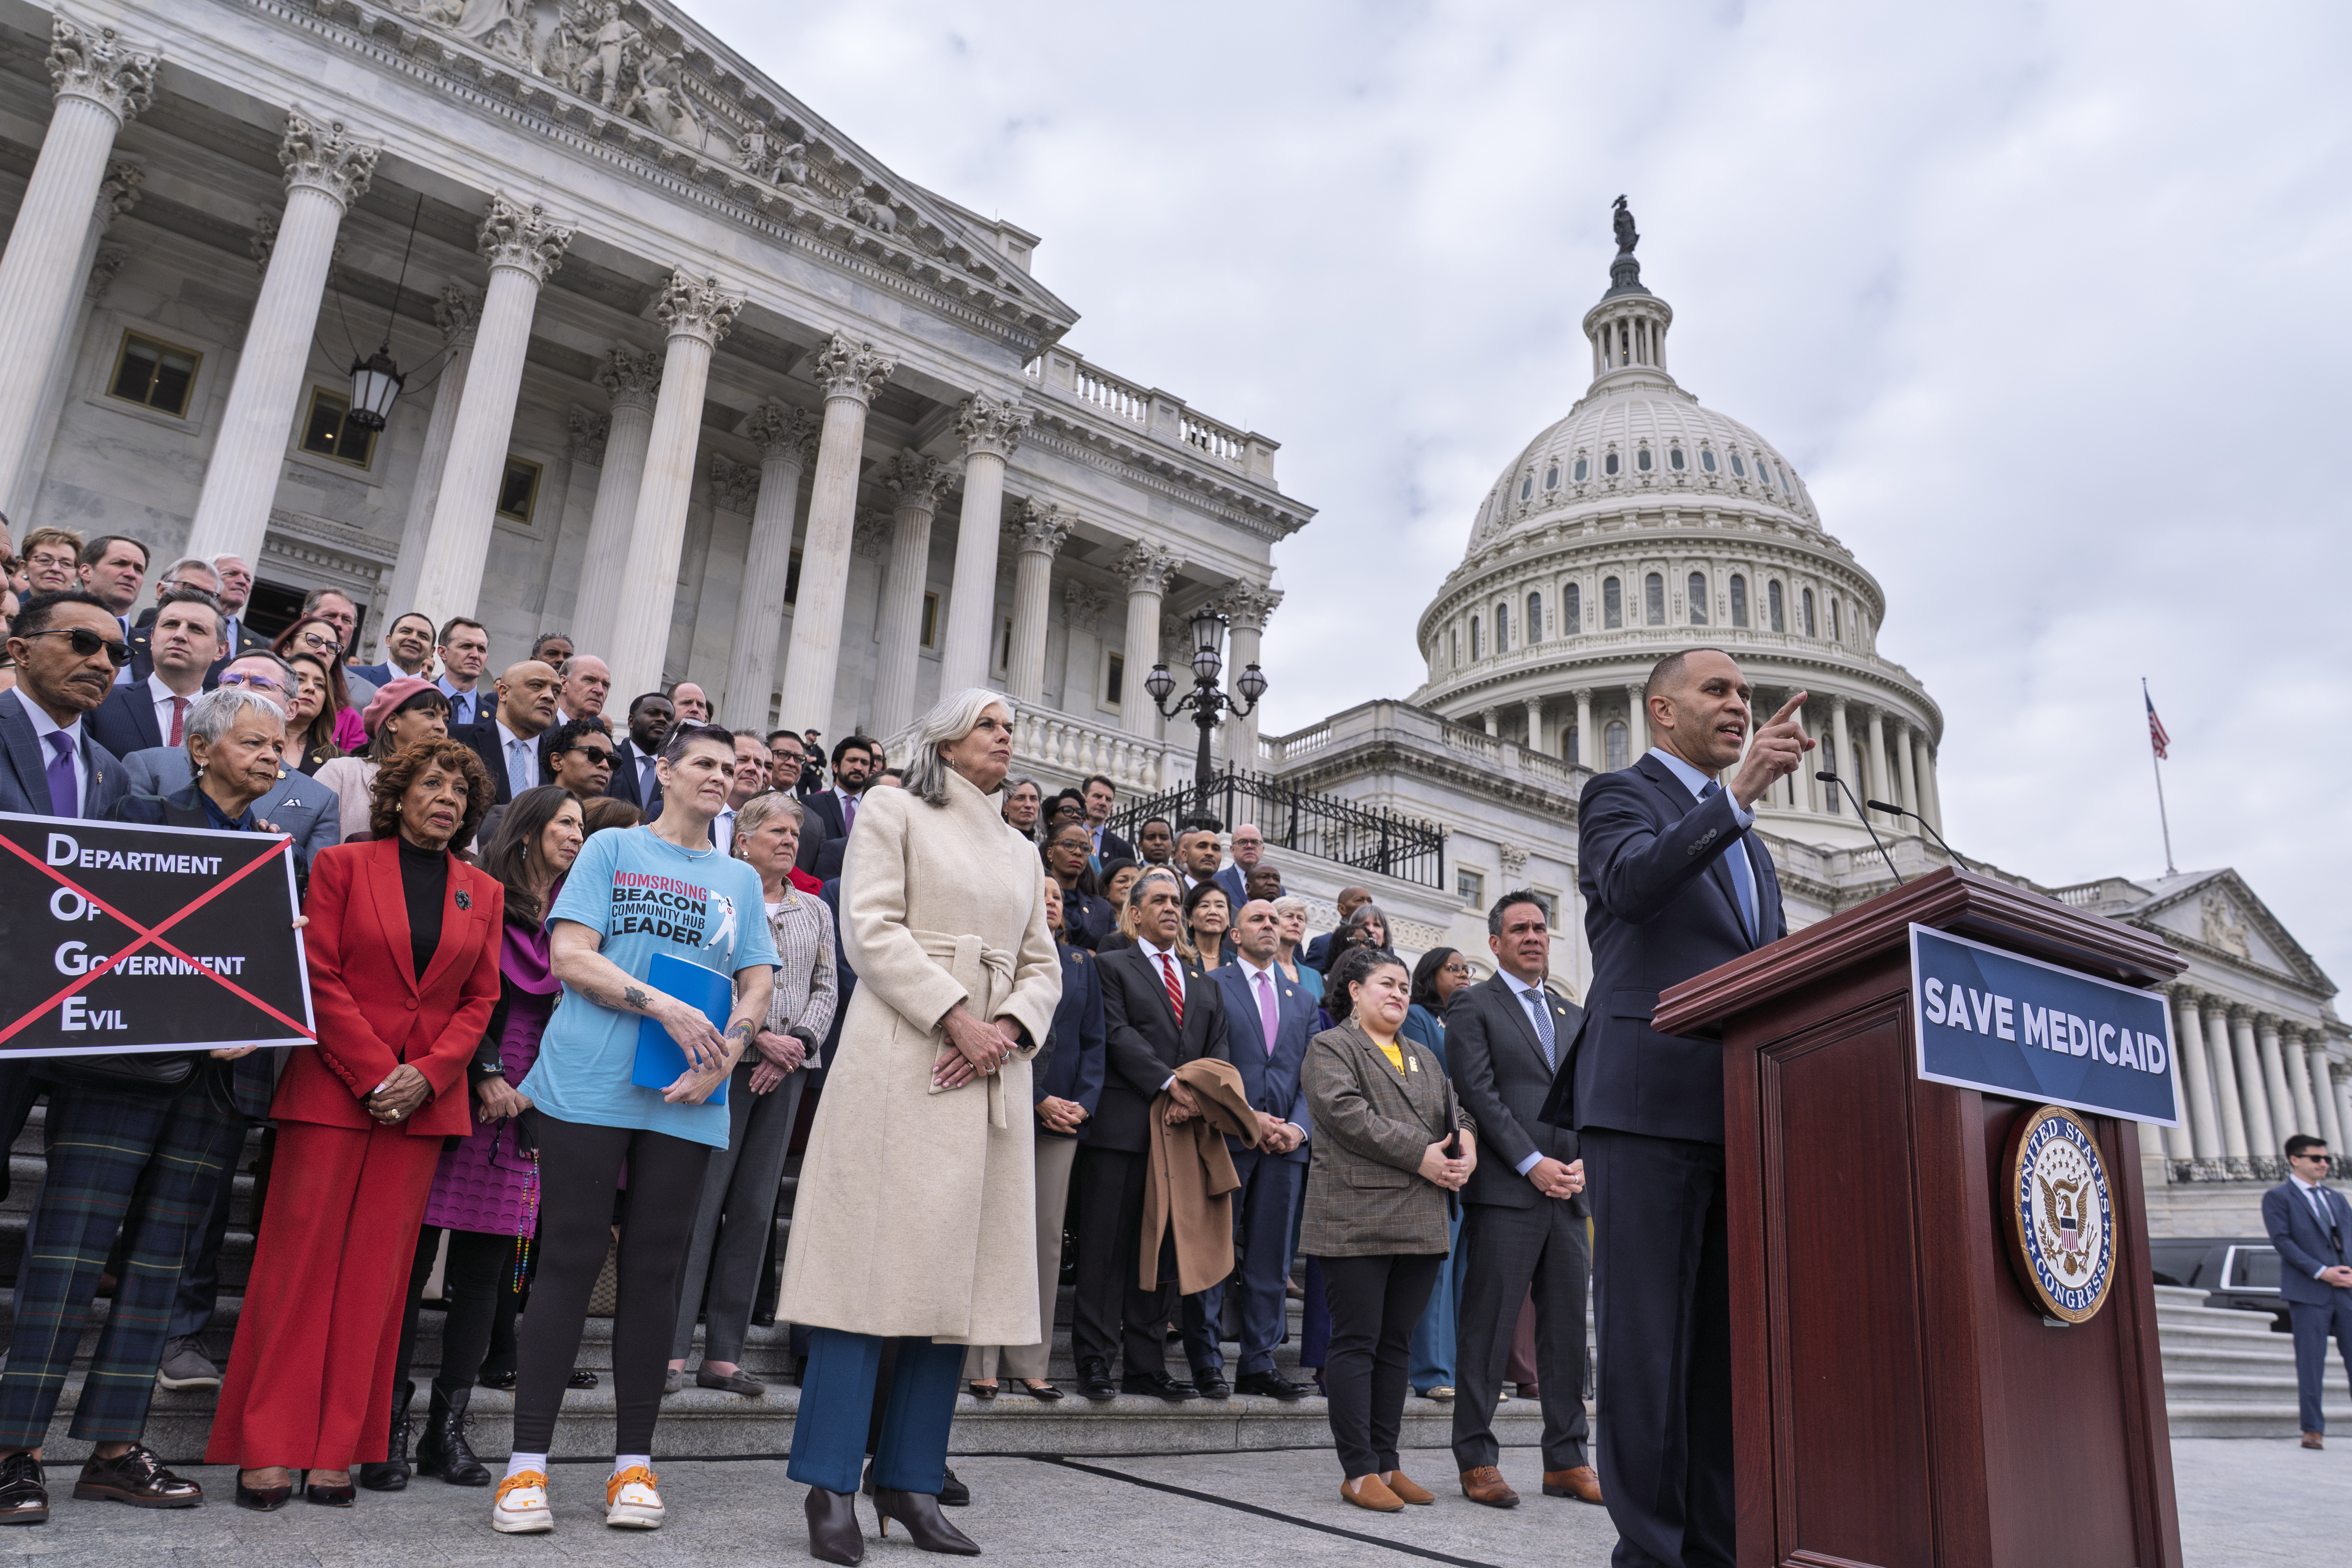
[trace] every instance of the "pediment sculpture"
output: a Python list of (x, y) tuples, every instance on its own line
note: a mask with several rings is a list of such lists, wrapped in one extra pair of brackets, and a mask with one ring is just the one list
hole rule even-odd
[(2200, 905), (2200, 939), (2206, 945), (2228, 952), (2242, 959), (2251, 957), (2251, 942), (2248, 931), (2230, 900), (2218, 891), (2205, 894)]

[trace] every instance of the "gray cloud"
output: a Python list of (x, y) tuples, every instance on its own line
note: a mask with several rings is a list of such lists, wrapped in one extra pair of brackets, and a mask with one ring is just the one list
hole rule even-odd
[(1943, 790), (1955, 844), (2049, 883), (2161, 868), (2137, 681), (2147, 675), (2176, 742), (2166, 777), (2181, 866), (2236, 865), (2333, 973), (2352, 972), (2352, 855), (2338, 826), (2352, 748), (2330, 696), (2345, 668), (2341, 584), (2352, 564), (2339, 471), (2352, 117), (2338, 75), (2352, 24), (2341, 7), (1998, 4), (1936, 8), (1820, 5), (1200, 5), (1171, 12), (1007, 0), (981, 11), (875, 0), (821, 16), (702, 0), (696, 14), (904, 175), (1043, 234), (1038, 273), (1085, 313), (1072, 347), (1282, 442), (1281, 483), (1323, 516), (1276, 556), (1289, 597), (1267, 635), (1271, 730), (1418, 684), (1412, 624), (1502, 465), (1581, 394), (1588, 361), (1577, 322), (1606, 283), (1609, 198), (1626, 191), (1642, 223), (1646, 280), (1677, 308), (1671, 363), (1685, 388), (1761, 431), (1802, 468), (1827, 523), (1884, 582), (1890, 604), (1881, 647), (1921, 675), (1947, 714)]

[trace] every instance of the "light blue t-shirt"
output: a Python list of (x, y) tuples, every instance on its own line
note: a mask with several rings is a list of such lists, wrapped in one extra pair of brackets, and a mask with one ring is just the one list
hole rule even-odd
[[(548, 916), (548, 922), (572, 921), (603, 933), (600, 953), (632, 977), (646, 978), (655, 953), (664, 952), (722, 973), (780, 963), (766, 918), (760, 876), (746, 863), (710, 850), (689, 853), (658, 836), (650, 826), (598, 832), (589, 837)], [(566, 985), (542, 1037), (537, 1061), (519, 1089), (541, 1109), (562, 1121), (651, 1131), (724, 1149), (730, 1139), (729, 1112), (725, 1105), (667, 1103), (659, 1091), (630, 1082), (642, 1016), (601, 1006)]]

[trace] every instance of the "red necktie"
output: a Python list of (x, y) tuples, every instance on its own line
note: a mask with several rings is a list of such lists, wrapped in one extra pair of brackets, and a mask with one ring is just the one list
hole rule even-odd
[(1170, 956), (1164, 952), (1159, 955), (1165, 986), (1177, 1024), (1181, 1026), (1184, 1010), (1184, 996), (1182, 984)]
[(173, 712), (170, 734), (166, 744), (175, 748), (184, 745), (184, 721), (189, 700), (173, 694), (170, 699), (173, 705)]

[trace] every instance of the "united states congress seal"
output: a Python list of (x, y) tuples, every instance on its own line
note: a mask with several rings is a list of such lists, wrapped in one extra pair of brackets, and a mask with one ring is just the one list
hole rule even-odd
[(2114, 1214), (2108, 1176), (2090, 1128), (2070, 1110), (2046, 1106), (2021, 1114), (2008, 1139), (2004, 1206), (2011, 1242), (2011, 1262), (2029, 1298), (2045, 1314), (2070, 1323), (2085, 1321), (2101, 1309), (2112, 1283), (2116, 1256)]

